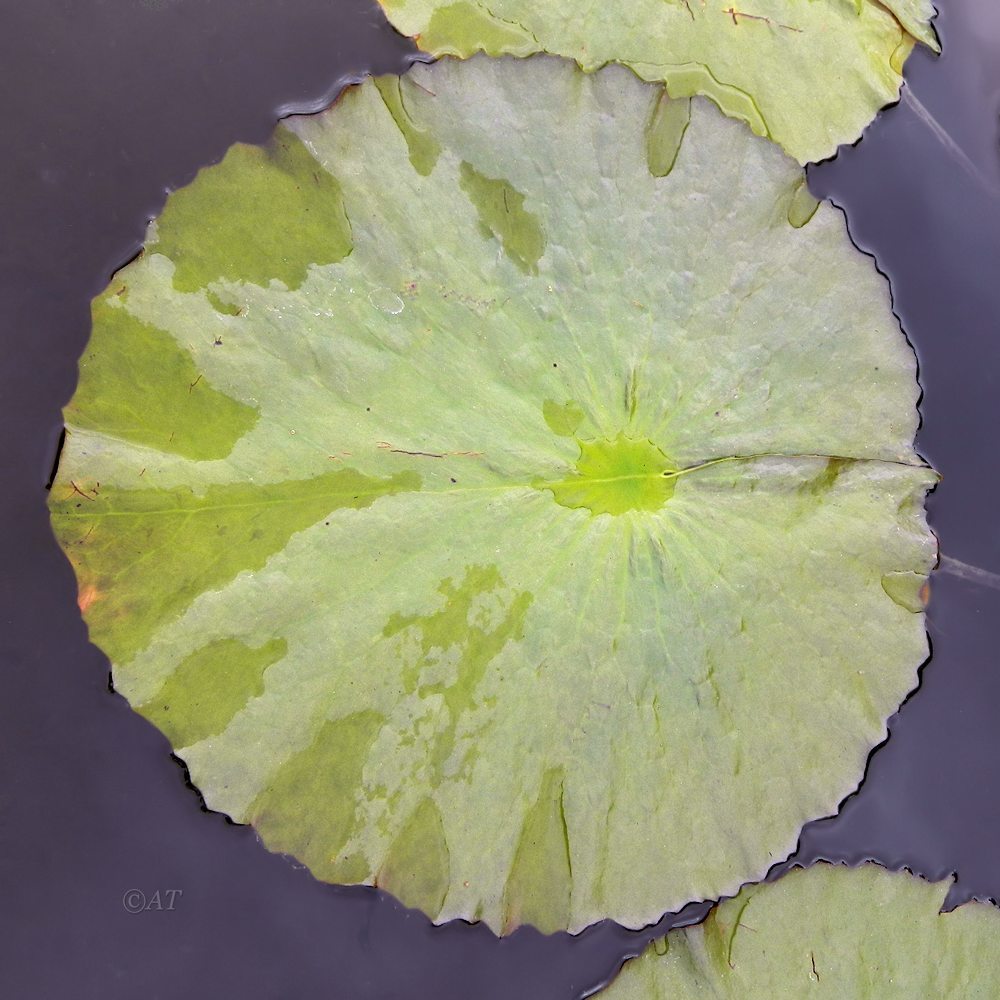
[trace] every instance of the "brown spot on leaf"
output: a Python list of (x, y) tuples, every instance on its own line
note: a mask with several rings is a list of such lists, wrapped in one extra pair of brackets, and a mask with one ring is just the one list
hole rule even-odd
[(100, 599), (102, 595), (94, 585), (86, 585), (79, 590), (78, 597), (78, 603), (81, 613), (85, 614), (92, 604), (96, 601)]

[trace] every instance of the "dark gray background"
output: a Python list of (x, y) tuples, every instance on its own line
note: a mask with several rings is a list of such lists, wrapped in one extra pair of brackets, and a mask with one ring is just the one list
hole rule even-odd
[[(75, 605), (75, 579), (48, 531), (44, 489), (56, 453), (62, 404), (70, 398), (89, 325), (89, 300), (133, 253), (165, 195), (237, 140), (263, 141), (281, 112), (321, 108), (347, 79), (369, 71), (403, 70), (412, 51), (366, 0), (0, 0), (0, 98), (3, 102), (0, 267), (2, 504), (0, 623), (0, 996), (7, 998), (350, 998), (571, 1000), (594, 988), (649, 939), (605, 924), (572, 939), (523, 930), (500, 942), (484, 928), (458, 924), (439, 928), (375, 890), (330, 887), (258, 845), (252, 832), (204, 810), (163, 737), (108, 689), (108, 663), (88, 641)], [(909, 96), (881, 116), (858, 145), (810, 172), (813, 189), (846, 208), (852, 235), (892, 278), (896, 307), (920, 357), (925, 395), (920, 448), (945, 476), (931, 503), (933, 524), (950, 559), (1000, 573), (995, 443), (1000, 413), (1000, 196), (1000, 8), (994, 0), (942, 0), (942, 59), (919, 50), (908, 64)], [(805, 828), (799, 858), (872, 858), (937, 877), (958, 871), (958, 898), (1000, 895), (1000, 757), (997, 580), (951, 567), (935, 575), (929, 616), (934, 652), (920, 688), (892, 723), (890, 742), (873, 756), (867, 781), (837, 817)], [(147, 895), (178, 888), (173, 909), (127, 913), (122, 896), (133, 888)]]

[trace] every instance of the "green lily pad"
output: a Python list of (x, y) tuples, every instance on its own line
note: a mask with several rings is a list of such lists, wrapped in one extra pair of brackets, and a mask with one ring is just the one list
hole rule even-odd
[(799, 167), (703, 100), (675, 102), (619, 66), (587, 76), (566, 60), (443, 60), (349, 90), (327, 114), (289, 120), (266, 149), (238, 146), (169, 201), (142, 254), (99, 297), (51, 506), (56, 531), (76, 569), (90, 635), (111, 657), (117, 689), (168, 734), (210, 807), (255, 825), (268, 847), (295, 855), (324, 880), (378, 883), (438, 920), (476, 917), (503, 931), (523, 922), (575, 930), (606, 916), (636, 927), (689, 900), (730, 892), (792, 849), (802, 822), (831, 812), (854, 787), (928, 650), (919, 591), (936, 551), (922, 508), (934, 476), (912, 450), (918, 392), (914, 357), (891, 312), (887, 283), (849, 241), (841, 213), (808, 200)]
[(390, 22), (403, 33), (415, 37), (420, 48), (431, 54), (467, 57), (477, 52), (523, 56), (542, 51), (572, 58), (588, 72), (614, 61), (628, 66), (645, 80), (665, 82), (672, 97), (706, 96), (727, 114), (746, 122), (755, 133), (771, 138), (802, 163), (831, 156), (839, 144), (856, 140), (881, 107), (898, 100), (904, 62), (918, 41), (937, 51), (938, 43), (930, 22), (935, 13), (931, 0), (749, 0), (710, 3), (706, 0), (633, 0), (615, 5), (546, 0), (379, 0)]
[(995, 906), (971, 902), (945, 914), (940, 912), (952, 881), (929, 883), (906, 873), (893, 873), (871, 863), (856, 869), (821, 864), (793, 871), (772, 884), (750, 887), (716, 907), (701, 925), (672, 931), (649, 947), (640, 958), (629, 963), (602, 997), (608, 1000), (790, 1000), (913, 1000), (917, 998), (960, 998), (964, 1000), (994, 1000), (1000, 980), (1000, 915)]

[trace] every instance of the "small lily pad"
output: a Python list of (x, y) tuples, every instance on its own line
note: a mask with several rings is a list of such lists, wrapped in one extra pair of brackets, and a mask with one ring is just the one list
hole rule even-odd
[(673, 101), (620, 66), (587, 76), (567, 60), (478, 59), (442, 62), (350, 89), (327, 114), (288, 120), (266, 149), (237, 147), (169, 201), (143, 252), (99, 298), (51, 507), (56, 532), (75, 567), (90, 635), (112, 659), (116, 688), (168, 734), (210, 807), (254, 825), (270, 848), (295, 855), (323, 880), (378, 883), (432, 916), (575, 930), (606, 916), (637, 927), (690, 900), (731, 892), (791, 850), (803, 822), (830, 813), (851, 790), (928, 652), (919, 588), (936, 554), (922, 502), (935, 477), (914, 452), (917, 363), (892, 314), (887, 283), (849, 241), (841, 214), (825, 203), (804, 219), (800, 168), (702, 99)]
[(761, 135), (775, 140), (802, 163), (831, 156), (839, 144), (855, 140), (880, 108), (898, 99), (904, 63), (917, 42), (936, 50), (939, 46), (930, 22), (935, 12), (929, 0), (754, 0), (710, 3), (706, 0), (632, 0), (614, 5), (552, 0), (379, 0), (392, 24), (432, 55), (510, 54), (520, 56), (543, 52), (574, 58), (583, 69), (593, 71), (610, 62), (622, 62), (648, 81), (664, 81), (672, 97), (703, 95)]
[(750, 887), (716, 907), (702, 924), (670, 932), (627, 966), (602, 996), (608, 1000), (781, 1000), (914, 1000), (918, 998), (995, 999), (1000, 978), (1000, 912), (993, 906), (971, 902), (945, 914), (940, 912), (952, 881), (930, 883), (904, 872), (893, 873), (870, 863), (856, 869), (822, 864), (793, 871), (773, 884)]

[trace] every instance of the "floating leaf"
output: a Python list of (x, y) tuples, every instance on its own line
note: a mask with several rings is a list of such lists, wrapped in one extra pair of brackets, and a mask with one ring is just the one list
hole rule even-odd
[[(676, 105), (620, 66), (586, 76), (567, 61), (448, 60), (349, 90), (328, 114), (289, 120), (266, 150), (238, 147), (169, 201), (142, 256), (122, 271), (99, 300), (51, 509), (58, 534), (76, 568), (91, 635), (113, 661), (116, 687), (168, 733), (210, 806), (256, 826), (269, 847), (296, 855), (324, 880), (379, 883), (437, 919), (480, 918), (499, 930), (525, 922), (574, 930), (607, 915), (635, 927), (688, 900), (730, 892), (791, 850), (802, 822), (830, 812), (853, 787), (927, 652), (920, 589), (936, 550), (923, 518), (923, 496), (935, 478), (914, 453), (916, 362), (891, 312), (887, 284), (849, 241), (841, 214), (827, 205), (803, 213), (800, 168), (701, 99)], [(667, 121), (675, 148), (667, 157), (658, 130)]]
[(759, 135), (771, 137), (802, 163), (831, 156), (839, 144), (855, 140), (880, 108), (898, 99), (904, 62), (918, 41), (937, 51), (937, 38), (929, 23), (935, 12), (930, 0), (660, 0), (633, 0), (617, 4), (568, 3), (560, 0), (379, 0), (392, 24), (430, 54), (468, 57), (476, 52), (523, 56), (543, 51), (575, 59), (584, 70), (593, 71), (610, 62), (622, 62), (648, 81), (664, 81), (672, 97), (706, 96), (727, 114), (744, 121)]
[(965, 1000), (994, 1000), (1000, 980), (1000, 916), (995, 907), (972, 902), (946, 914), (939, 912), (952, 882), (929, 883), (906, 873), (892, 873), (872, 863), (856, 869), (820, 864), (810, 868), (794, 870), (774, 883), (747, 888), (715, 908), (701, 925), (672, 931), (627, 966), (602, 997), (608, 1000), (783, 1000), (913, 1000), (917, 998), (961, 998)]

